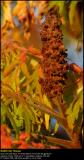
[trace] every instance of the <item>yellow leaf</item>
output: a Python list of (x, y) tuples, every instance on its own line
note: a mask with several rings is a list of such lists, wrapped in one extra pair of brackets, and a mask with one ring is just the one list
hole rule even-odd
[(18, 17), (18, 19), (22, 24), (24, 35), (24, 37), (27, 41), (30, 37), (30, 31), (29, 33), (30, 28), (31, 18), (29, 17), (30, 13), (28, 6), (28, 3), (25, 1), (17, 1), (17, 4), (13, 11), (13, 15)]
[(59, 125), (56, 121), (56, 124), (54, 130), (55, 133), (58, 131)]
[(23, 41), (23, 37), (21, 33), (22, 32), (20, 32), (18, 27), (15, 27), (13, 30), (12, 36), (13, 36), (14, 41), (17, 41), (23, 43), (24, 39)]
[(78, 12), (76, 6), (77, 8), (77, 3), (79, 2), (75, 1), (72, 1), (70, 5), (69, 16), (70, 25), (71, 29), (75, 36), (79, 36), (82, 30), (81, 23), (80, 16)]
[(49, 100), (45, 94), (43, 96), (43, 103), (49, 107), (50, 108), (52, 108), (51, 104)]
[(49, 128), (49, 123), (50, 115), (49, 114), (45, 114), (45, 124), (47, 131)]
[(14, 62), (7, 67), (6, 68), (4, 71), (4, 77), (8, 76), (15, 68), (17, 66), (18, 62), (19, 61), (16, 61)]
[(78, 2), (77, 1), (73, 1), (70, 3), (69, 16), (70, 24), (72, 25), (74, 22), (74, 14), (76, 10), (76, 6)]
[(9, 24), (7, 24), (14, 28), (13, 20), (11, 12), (11, 5), (10, 7), (11, 1), (3, 1), (2, 5), (3, 13), (3, 23), (6, 24), (4, 23), (9, 22)]
[(29, 74), (27, 66), (25, 63), (21, 63), (21, 65), (20, 66), (22, 71), (25, 76), (25, 77), (29, 78)]
[(31, 61), (31, 65), (34, 67), (35, 67), (39, 64), (38, 63), (36, 60), (32, 59)]
[(13, 15), (16, 16), (21, 17), (19, 16), (24, 16), (26, 12), (26, 10), (27, 2), (25, 1), (17, 1), (17, 3), (14, 9), (13, 10)]
[[(45, 105), (46, 104), (49, 108), (52, 108), (51, 104), (48, 99), (46, 95), (44, 93), (43, 97), (43, 101)], [(45, 124), (47, 131), (49, 129), (49, 125), (50, 115), (46, 114), (45, 115)]]
[(73, 129), (74, 127), (74, 119), (72, 113), (72, 111), (67, 118), (68, 125), (70, 129)]

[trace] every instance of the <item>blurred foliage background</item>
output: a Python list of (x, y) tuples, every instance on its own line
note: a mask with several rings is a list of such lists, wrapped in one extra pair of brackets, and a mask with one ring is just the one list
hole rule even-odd
[[(65, 112), (66, 116), (62, 117), (59, 111), (59, 108), (63, 107), (57, 101), (58, 111), (56, 112), (48, 98), (46, 94), (42, 94), (41, 87), (39, 83), (39, 79), (42, 75), (42, 69), (40, 65), (42, 43), (41, 45), (40, 32), (42, 23), (45, 21), (48, 10), (54, 6), (59, 6), (59, 11), (62, 23), (62, 29), (64, 37), (63, 41), (65, 46), (68, 50), (68, 63), (75, 63), (80, 66), (82, 72), (83, 62), (83, 5), (83, 1), (1, 1), (1, 89), (1, 123), (9, 125), (17, 139), (19, 134), (22, 130), (29, 133), (37, 133), (45, 135), (54, 135), (58, 134), (60, 139), (60, 127), (65, 130), (67, 134), (72, 141), (79, 140), (79, 136), (81, 133), (81, 128), (83, 120), (82, 113), (83, 115), (83, 86), (82, 77), (80, 73), (75, 73), (72, 71), (67, 71), (68, 78), (66, 86), (63, 97), (66, 104), (65, 107)], [(62, 134), (66, 135), (65, 134), (64, 130)], [(73, 137), (76, 135), (76, 138)]]

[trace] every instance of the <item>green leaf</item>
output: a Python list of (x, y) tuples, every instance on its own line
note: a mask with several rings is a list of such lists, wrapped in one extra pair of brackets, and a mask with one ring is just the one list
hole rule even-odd
[(59, 8), (59, 13), (62, 14), (64, 9), (65, 3), (65, 1), (50, 1), (49, 4), (49, 9), (53, 7), (55, 5), (57, 5)]
[(72, 73), (74, 72), (71, 71), (67, 72), (67, 78), (66, 85), (64, 89), (64, 92), (63, 97), (65, 102), (66, 100), (67, 105), (71, 105), (70, 104), (73, 100), (74, 99), (74, 95), (76, 95), (77, 86), (75, 82), (76, 80), (76, 76)]
[(38, 74), (38, 67), (37, 67), (34, 72), (32, 76), (33, 77), (33, 81), (31, 85), (31, 89), (33, 90), (37, 87), (38, 83), (38, 77), (39, 79)]
[(81, 108), (82, 112), (83, 110), (83, 90), (80, 92), (79, 93), (77, 96), (70, 105), (66, 112), (68, 125), (70, 128), (71, 129), (73, 129), (75, 126), (75, 122), (78, 118), (78, 116)]
[(50, 108), (52, 108), (52, 106), (47, 96), (44, 94), (43, 97), (43, 103), (49, 107)]
[(38, 64), (37, 60), (33, 59), (32, 59), (30, 63), (31, 63), (31, 65), (35, 68)]
[(22, 104), (19, 104), (17, 107), (16, 103), (17, 105), (16, 101), (13, 101), (14, 107), (12, 113), (14, 119), (16, 123), (16, 125), (19, 129), (20, 128), (23, 126), (23, 115)]
[(28, 116), (29, 115), (27, 111), (26, 113), (24, 110), (23, 117), (24, 115), (25, 127), (25, 131), (29, 133), (31, 132), (31, 121)]
[(6, 104), (1, 103), (1, 122), (2, 124), (7, 122), (5, 121), (6, 119), (6, 115), (7, 109), (5, 105)]
[[(26, 133), (27, 131), (28, 133), (31, 132), (31, 127), (32, 129), (31, 123), (35, 121), (34, 113), (33, 112), (32, 107), (30, 107), (26, 105), (24, 105), (23, 108), (23, 113), (25, 124)], [(31, 109), (30, 110), (30, 108), (31, 108)]]
[(16, 139), (18, 139), (19, 133), (19, 131), (16, 125), (16, 123), (13, 117), (9, 108), (8, 106), (7, 108), (7, 114), (6, 114), (12, 125), (12, 126), (14, 129), (16, 133)]

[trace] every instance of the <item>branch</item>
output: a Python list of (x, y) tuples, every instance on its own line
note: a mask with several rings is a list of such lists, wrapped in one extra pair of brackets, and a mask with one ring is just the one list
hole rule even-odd
[[(78, 142), (74, 142), (67, 140), (65, 140), (53, 137), (42, 135), (39, 136), (43, 139), (45, 139), (49, 141), (47, 142), (53, 143), (55, 145), (63, 146), (69, 149), (72, 149), (81, 148), (80, 143)], [(38, 134), (36, 135), (37, 134), (32, 134), (32, 136), (38, 136)]]
[(35, 59), (39, 61), (41, 61), (43, 57), (42, 58), (41, 54), (39, 50), (35, 48), (30, 46), (31, 47), (27, 48), (21, 47), (19, 43), (15, 41), (9, 40), (4, 41), (2, 40), (1, 44), (2, 42), (2, 46), (5, 46), (6, 50), (8, 47), (12, 48), (13, 51), (13, 47), (15, 49), (21, 50), (22, 53), (22, 51), (27, 53), (28, 56), (30, 56)]

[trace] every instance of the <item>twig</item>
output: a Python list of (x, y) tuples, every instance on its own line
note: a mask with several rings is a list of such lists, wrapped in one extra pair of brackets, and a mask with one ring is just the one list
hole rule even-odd
[(42, 57), (41, 55), (34, 54), (34, 51), (32, 47), (32, 50), (18, 46), (17, 44), (13, 44), (13, 47), (18, 49), (24, 52), (27, 52), (28, 55), (33, 57), (41, 61)]
[(43, 57), (41, 55), (39, 50), (33, 47), (29, 47), (28, 49), (20, 46), (18, 42), (14, 41), (10, 40), (12, 41), (8, 40), (7, 42), (7, 39), (4, 43), (2, 39), (2, 45), (6, 47), (6, 48), (11, 47), (13, 48), (11, 49), (15, 48), (13, 49), (18, 49), (18, 50), (28, 53), (26, 54), (38, 60), (39, 61), (41, 61)]

